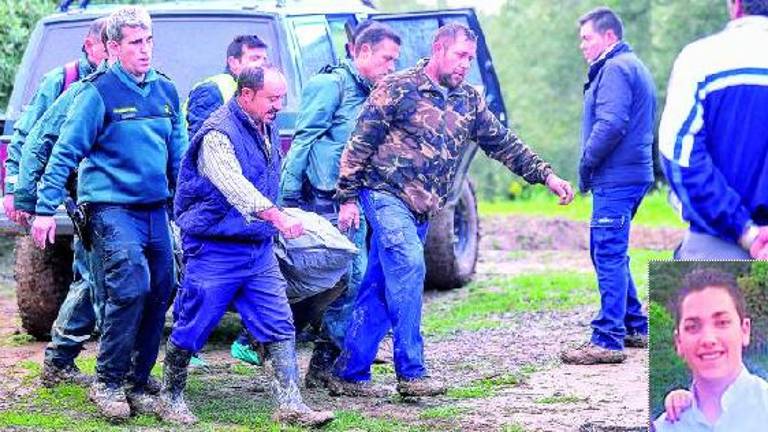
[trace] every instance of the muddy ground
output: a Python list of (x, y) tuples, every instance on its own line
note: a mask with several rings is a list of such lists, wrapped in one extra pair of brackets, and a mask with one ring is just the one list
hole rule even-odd
[[(305, 395), (312, 404), (336, 410), (357, 410), (369, 417), (390, 419), (427, 430), (508, 431), (614, 431), (644, 430), (648, 413), (648, 359), (646, 350), (628, 350), (628, 362), (618, 365), (590, 366), (568, 366), (558, 362), (558, 352), (566, 345), (580, 343), (589, 337), (589, 324), (597, 305), (560, 311), (506, 313), (492, 318), (499, 324), (494, 328), (471, 331), (463, 330), (446, 335), (426, 338), (426, 356), (432, 375), (446, 381), (453, 389), (476, 388), (479, 381), (504, 380), (511, 376), (519, 377), (505, 385), (498, 385), (477, 397), (448, 396), (410, 401), (394, 399), (374, 400), (330, 397), (322, 391), (306, 391)], [(587, 224), (572, 221), (515, 216), (484, 218), (477, 279), (554, 271), (591, 272)], [(9, 255), (0, 258), (0, 334), (0, 412), (11, 408), (37, 387), (23, 378), (29, 372), (21, 366), (27, 360), (41, 363), (44, 344), (40, 342), (23, 342), (13, 293)], [(679, 230), (634, 228), (632, 248), (671, 250), (683, 235)], [(266, 372), (259, 372), (253, 380), (243, 385), (242, 377), (231, 382), (216, 380), (221, 390), (259, 394), (266, 388)], [(213, 367), (212, 374), (227, 370), (234, 361), (228, 355), (226, 345), (207, 350), (205, 357)], [(427, 310), (443, 302), (455, 302), (467, 293), (465, 288), (448, 292), (431, 292), (426, 295)], [(383, 384), (394, 385), (394, 378), (390, 372), (375, 376)], [(300, 353), (303, 369), (308, 361), (310, 346), (304, 346)], [(95, 343), (89, 343), (85, 355), (94, 355)], [(425, 416), (425, 412), (435, 412), (444, 407), (443, 415)]]

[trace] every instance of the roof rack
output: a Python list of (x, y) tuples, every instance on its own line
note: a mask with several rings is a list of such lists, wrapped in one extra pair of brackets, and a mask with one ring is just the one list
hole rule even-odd
[[(66, 13), (69, 9), (69, 6), (76, 0), (61, 0), (59, 3), (58, 8), (60, 12)], [(78, 7), (81, 9), (85, 9), (90, 1), (91, 0), (80, 0)]]

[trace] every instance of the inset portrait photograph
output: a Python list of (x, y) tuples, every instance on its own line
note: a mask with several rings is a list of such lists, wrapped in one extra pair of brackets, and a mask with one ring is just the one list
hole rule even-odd
[(653, 261), (649, 265), (650, 317), (650, 408), (652, 429), (658, 432), (675, 431), (768, 431), (768, 354), (768, 263), (744, 261)]

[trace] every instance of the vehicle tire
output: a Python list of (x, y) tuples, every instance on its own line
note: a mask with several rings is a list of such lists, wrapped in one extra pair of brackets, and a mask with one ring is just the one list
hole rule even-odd
[(22, 325), (26, 332), (40, 340), (50, 338), (50, 331), (59, 309), (67, 293), (73, 277), (72, 268), (73, 257), (71, 236), (61, 236), (56, 238), (55, 244), (47, 246), (44, 251), (35, 246), (31, 235), (19, 236), (16, 242), (14, 275), (17, 285), (16, 294)]
[(428, 289), (446, 290), (461, 287), (468, 283), (473, 277), (478, 256), (479, 238), (479, 221), (474, 188), (468, 180), (463, 183), (461, 196), (455, 206), (449, 206), (430, 220), (430, 226), (427, 237), (425, 249), (425, 258), (427, 271), (425, 284)]

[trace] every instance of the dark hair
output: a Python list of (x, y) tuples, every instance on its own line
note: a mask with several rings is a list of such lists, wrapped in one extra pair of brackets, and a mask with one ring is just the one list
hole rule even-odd
[(356, 54), (360, 52), (360, 47), (364, 44), (368, 44), (372, 47), (386, 39), (390, 40), (398, 45), (401, 45), (401, 39), (390, 27), (383, 24), (378, 23), (374, 25), (370, 25), (360, 32), (356, 34), (354, 41)]
[(265, 65), (260, 67), (248, 66), (243, 69), (237, 79), (237, 89), (235, 95), (239, 96), (244, 88), (248, 88), (254, 91), (258, 91), (264, 88), (265, 82), (265, 74), (269, 71), (281, 74), (280, 70), (276, 67), (271, 65)]
[(682, 313), (682, 304), (686, 297), (693, 293), (702, 291), (707, 288), (719, 288), (725, 290), (731, 298), (734, 304), (740, 321), (747, 317), (746, 304), (745, 298), (738, 285), (736, 279), (732, 274), (710, 268), (697, 269), (687, 274), (682, 280), (681, 287), (678, 291), (675, 300), (674, 310), (675, 316), (675, 327), (679, 326)]
[(475, 32), (463, 24), (452, 22), (440, 27), (435, 34), (433, 41), (433, 45), (441, 40), (450, 39), (449, 45), (453, 43), (458, 35), (461, 34), (468, 40), (473, 42), (477, 40), (477, 36)]
[(587, 23), (591, 21), (595, 30), (602, 35), (609, 29), (613, 31), (613, 32), (619, 40), (623, 39), (623, 23), (619, 16), (611, 9), (607, 7), (598, 7), (581, 16), (578, 21), (579, 26), (583, 26)]
[(254, 48), (262, 48), (267, 49), (267, 45), (256, 35), (238, 35), (232, 40), (227, 49), (227, 59), (230, 57), (234, 57), (240, 59), (243, 53), (243, 46), (253, 49)]
[(354, 44), (357, 40), (357, 38), (361, 35), (363, 31), (373, 26), (382, 25), (382, 24), (374, 20), (370, 19), (366, 19), (358, 23), (354, 28), (351, 33), (351, 39)]
[(742, 5), (745, 14), (750, 15), (759, 15), (768, 16), (768, 0), (742, 0)]

